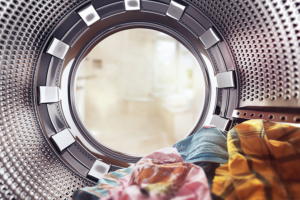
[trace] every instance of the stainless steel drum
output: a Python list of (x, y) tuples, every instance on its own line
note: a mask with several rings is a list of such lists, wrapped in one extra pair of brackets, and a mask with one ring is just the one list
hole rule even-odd
[(205, 98), (205, 106), (198, 122), (190, 134), (194, 133), (204, 124), (213, 124), (225, 130), (243, 121), (256, 118), (289, 123), (300, 123), (299, 80), (300, 44), (300, 1), (296, 0), (183, 0), (77, 0), (0, 0), (0, 114), (0, 199), (69, 199), (77, 188), (94, 185), (101, 174), (136, 163), (141, 157), (117, 152), (96, 141), (90, 134), (78, 115), (74, 101), (74, 92), (76, 71), (80, 62), (97, 43), (112, 34), (122, 30), (133, 28), (149, 28), (169, 34), (186, 46), (198, 61), (204, 74), (206, 91)]

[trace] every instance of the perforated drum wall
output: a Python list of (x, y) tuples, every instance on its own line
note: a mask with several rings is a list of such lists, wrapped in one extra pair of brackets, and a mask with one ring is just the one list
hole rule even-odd
[[(62, 159), (46, 136), (37, 111), (36, 90), (36, 78), (39, 68), (42, 54), (50, 36), (64, 17), (81, 7), (87, 1), (27, 0), (22, 1), (12, 0), (0, 0), (0, 110), (0, 199), (70, 199), (73, 191), (80, 187), (91, 185), (95, 183), (84, 176)], [(238, 101), (234, 108), (233, 119), (230, 112), (227, 116), (235, 121), (241, 118), (266, 118), (293, 122), (299, 122), (299, 76), (300, 46), (300, 1), (274, 0), (240, 0), (232, 1), (212, 0), (210, 1), (184, 1), (183, 4), (193, 6), (209, 19), (214, 28), (220, 33), (227, 44), (233, 57), (232, 65), (227, 67), (237, 72), (238, 88)], [(111, 0), (93, 0), (92, 4), (100, 1), (104, 5), (117, 1)], [(225, 58), (227, 63), (231, 63), (229, 53)], [(170, 2), (165, 0), (156, 0), (163, 3)], [(81, 152), (85, 152), (84, 148)]]

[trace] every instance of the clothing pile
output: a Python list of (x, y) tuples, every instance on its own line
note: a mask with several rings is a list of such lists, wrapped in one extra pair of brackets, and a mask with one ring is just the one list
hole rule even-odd
[(94, 200), (102, 199), (109, 200), (150, 199), (165, 200), (169, 199), (180, 200), (241, 199), (300, 199), (300, 128), (261, 120), (250, 120), (236, 126), (227, 133), (215, 127), (205, 126), (196, 133), (178, 142), (171, 148), (165, 148), (154, 152), (141, 159), (138, 163), (131, 167), (106, 174), (99, 180), (96, 186), (83, 188), (74, 192), (73, 200), (89, 199)]

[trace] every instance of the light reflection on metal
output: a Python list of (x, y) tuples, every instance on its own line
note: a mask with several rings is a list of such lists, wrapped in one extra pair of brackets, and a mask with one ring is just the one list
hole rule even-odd
[(125, 5), (125, 9), (128, 11), (135, 10), (140, 10), (140, 0), (124, 0)]
[(89, 147), (89, 150), (94, 153), (99, 153), (99, 152), (86, 142), (84, 138), (81, 134), (73, 120), (69, 104), (69, 86), (68, 82), (69, 76), (74, 59), (72, 59), (67, 65), (63, 71), (61, 81), (61, 88), (59, 91), (61, 103), (64, 115), (69, 126), (69, 129), (71, 133), (75, 138), (79, 138), (83, 145)]
[(71, 133), (70, 133), (68, 129), (66, 129), (58, 133), (53, 136), (52, 135), (52, 140), (53, 140), (55, 144), (58, 148), (60, 152), (62, 151), (75, 142), (75, 140)]
[(219, 128), (223, 130), (227, 130), (227, 129), (230, 124), (230, 120), (228, 119), (226, 119), (216, 115), (214, 115), (212, 119), (210, 124), (213, 125), (214, 125)]
[(99, 160), (96, 160), (92, 167), (88, 173), (88, 177), (89, 176), (93, 178), (98, 180), (99, 179), (105, 174), (108, 173), (111, 165), (105, 163)]
[(214, 109), (215, 111), (215, 106), (217, 94), (217, 82), (216, 77), (214, 74), (213, 66), (212, 65), (209, 59), (203, 54), (201, 54), (206, 66), (207, 66), (207, 71), (210, 83), (210, 88), (209, 86), (210, 91), (208, 91), (210, 94), (210, 102), (204, 106), (208, 106), (209, 107), (207, 113), (208, 113), (205, 120), (204, 125), (208, 125), (211, 123), (213, 115)]
[(217, 78), (218, 88), (234, 88), (235, 86), (234, 71), (228, 71), (230, 72), (219, 73), (217, 74)]
[(93, 6), (94, 5), (90, 5), (86, 7), (78, 12), (78, 13), (85, 23), (89, 26), (98, 21), (99, 19), (100, 21), (100, 18), (97, 12)]
[(167, 16), (171, 17), (179, 21), (184, 11), (185, 8), (186, 7), (174, 1), (171, 1), (167, 12), (167, 14), (166, 12)]
[(211, 47), (220, 41), (219, 37), (217, 35), (212, 28), (209, 28), (208, 30), (199, 37), (201, 41), (202, 41), (205, 46), (206, 50), (207, 49)]
[(58, 87), (54, 86), (40, 86), (38, 87), (39, 91), (39, 104), (48, 103), (58, 102), (59, 100), (59, 96)]
[(53, 39), (48, 49), (47, 48), (47, 53), (52, 55), (58, 58), (63, 59), (64, 59), (65, 55), (67, 54), (69, 47), (70, 46), (66, 44), (55, 38), (53, 38)]

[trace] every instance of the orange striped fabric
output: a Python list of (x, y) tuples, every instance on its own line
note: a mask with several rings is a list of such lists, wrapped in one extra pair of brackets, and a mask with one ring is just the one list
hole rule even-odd
[(227, 142), (228, 148), (228, 152), (230, 157), (228, 162), (216, 170), (216, 175), (213, 181), (213, 185), (212, 192), (215, 199), (300, 199), (300, 129), (296, 127), (270, 122), (263, 120), (250, 120), (238, 125), (228, 132)]

